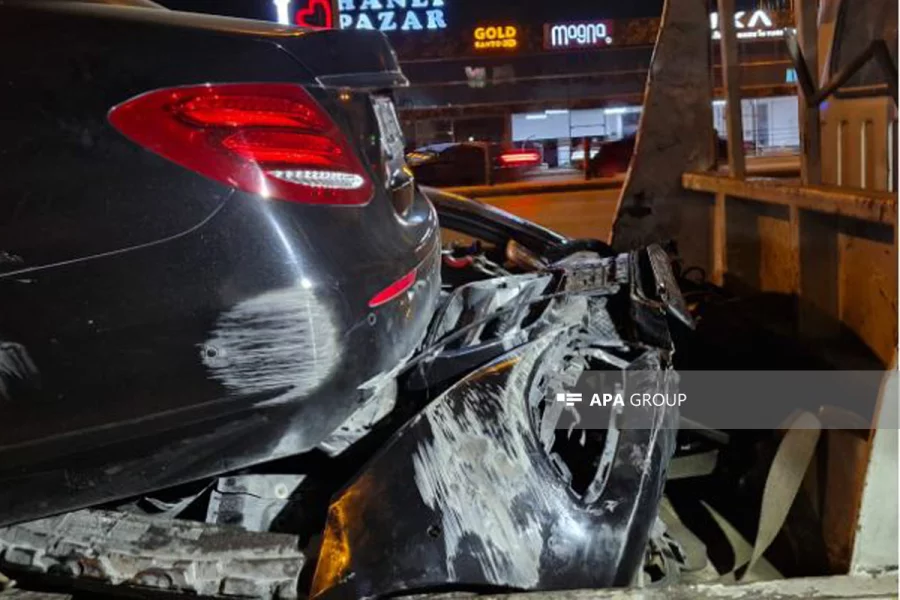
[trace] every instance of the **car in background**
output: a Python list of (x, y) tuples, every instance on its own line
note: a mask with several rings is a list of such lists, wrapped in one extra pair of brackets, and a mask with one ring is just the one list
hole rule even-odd
[(425, 146), (414, 150), (405, 156), (418, 184), (435, 187), (463, 186), (510, 182), (520, 180), (536, 170), (543, 163), (540, 151), (534, 148), (511, 148), (498, 143), (480, 142), (453, 142)]
[[(636, 135), (631, 135), (615, 140), (603, 142), (597, 147), (596, 151), (592, 148), (590, 164), (590, 177), (614, 177), (627, 171), (635, 148)], [(717, 138), (717, 159), (721, 161), (727, 160), (727, 141), (722, 138)], [(748, 149), (745, 143), (745, 151)]]

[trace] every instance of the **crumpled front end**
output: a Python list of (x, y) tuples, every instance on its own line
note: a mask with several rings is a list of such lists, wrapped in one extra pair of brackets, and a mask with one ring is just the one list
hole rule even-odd
[(678, 416), (676, 408), (649, 406), (611, 412), (606, 428), (580, 429), (564, 403), (555, 400), (587, 370), (618, 371), (626, 381), (631, 373), (656, 372), (655, 384), (670, 392), (676, 388), (668, 317), (688, 318), (662, 249), (652, 248), (611, 258), (571, 257), (542, 273), (495, 278), (460, 287), (447, 300), (429, 334), (429, 355), (419, 371), (438, 386), (452, 371), (446, 365), (473, 356), (494, 358), (456, 381), (405, 426), (332, 502), (312, 591), (313, 597), (353, 598), (442, 589), (558, 589), (629, 585), (639, 570), (663, 488), (667, 465), (674, 450)]

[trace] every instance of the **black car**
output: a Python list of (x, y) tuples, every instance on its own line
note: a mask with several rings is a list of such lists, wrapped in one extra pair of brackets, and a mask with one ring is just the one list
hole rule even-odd
[[(407, 82), (383, 33), (372, 31), (307, 30), (261, 22), (173, 12), (143, 2), (4, 1), (0, 3), (1, 155), (0, 220), (0, 571), (39, 582), (48, 575), (105, 589), (118, 585), (202, 596), (355, 598), (393, 595), (420, 590), (549, 589), (627, 585), (641, 567), (675, 440), (676, 410), (636, 410), (641, 426), (569, 437), (553, 400), (562, 388), (554, 373), (585, 367), (671, 370), (671, 341), (665, 314), (681, 314), (665, 253), (656, 247), (617, 255), (601, 242), (571, 240), (480, 204), (417, 186), (406, 163), (391, 90)], [(441, 227), (470, 236), (472, 245), (442, 245)], [(498, 501), (473, 504), (479, 494)]]
[(423, 185), (439, 187), (465, 186), (512, 182), (522, 179), (541, 165), (542, 161), (540, 151), (533, 148), (512, 148), (498, 143), (476, 142), (455, 142), (430, 145), (418, 148), (407, 154), (407, 161), (418, 182)]
[[(363, 397), (360, 384), (389, 371), (421, 342), (438, 300), (441, 244), (433, 206), (403, 176), (402, 141), (389, 94), (378, 92), (404, 82), (392, 50), (380, 32), (305, 31), (266, 23), (139, 7), (65, 2), (5, 2), (0, 9), (5, 116), (2, 152), (6, 165), (0, 186), (0, 401), (7, 426), (0, 437), (0, 523), (87, 505), (109, 496), (178, 483), (187, 477), (244, 467), (261, 459), (311, 450), (349, 417)], [(48, 489), (65, 485), (71, 459), (100, 478), (90, 485), (71, 485), (67, 495), (48, 496)], [(198, 452), (204, 437), (197, 427), (221, 431), (217, 453)], [(101, 474), (112, 457), (125, 466), (116, 478)], [(20, 469), (35, 461), (43, 466), (22, 476)]]

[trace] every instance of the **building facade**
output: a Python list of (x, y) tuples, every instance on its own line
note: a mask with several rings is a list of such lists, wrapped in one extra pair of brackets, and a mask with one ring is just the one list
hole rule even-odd
[[(541, 142), (558, 148), (559, 161), (569, 160), (566, 148), (582, 137), (613, 138), (631, 134), (637, 126), (647, 72), (660, 22), (662, 0), (635, 0), (619, 3), (573, 0), (567, 2), (490, 0), (161, 0), (172, 8), (262, 19), (308, 26), (382, 30), (392, 42), (411, 86), (396, 92), (396, 102), (407, 138), (414, 145), (471, 139), (513, 142)], [(799, 143), (794, 78), (784, 42), (785, 30), (793, 25), (785, 1), (738, 0), (734, 24), (738, 32), (747, 141), (761, 148), (795, 146)], [(718, 46), (718, 14), (710, 12), (710, 45)], [(718, 50), (714, 47), (715, 95), (721, 95)]]

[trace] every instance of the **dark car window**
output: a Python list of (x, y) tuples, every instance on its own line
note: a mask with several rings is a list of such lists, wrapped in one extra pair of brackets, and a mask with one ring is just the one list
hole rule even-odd
[(484, 151), (482, 147), (471, 145), (462, 145), (456, 148), (457, 157), (461, 162), (475, 164), (483, 164), (484, 158)]

